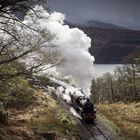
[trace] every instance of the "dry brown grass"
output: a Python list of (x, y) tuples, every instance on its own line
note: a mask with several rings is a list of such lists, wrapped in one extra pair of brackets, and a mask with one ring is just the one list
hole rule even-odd
[(129, 140), (140, 140), (140, 103), (132, 103), (128, 104), (120, 103), (116, 103), (112, 104), (102, 104), (98, 105), (98, 107), (99, 111), (105, 115), (108, 119), (112, 121), (121, 129), (121, 133), (124, 137), (124, 139)]
[(55, 133), (56, 135), (56, 140), (60, 138), (59, 137), (63, 139), (64, 138), (67, 140), (72, 140), (77, 139), (77, 131), (75, 127), (75, 123), (72, 117), (69, 112), (62, 108), (59, 104), (59, 103), (46, 93), (42, 92), (43, 91), (39, 91), (36, 93), (38, 98), (37, 103), (32, 106), (29, 107), (24, 110), (9, 110), (10, 116), (9, 125), (7, 126), (1, 125), (0, 128), (0, 140), (20, 139), (27, 140), (37, 140), (41, 139), (40, 135), (44, 133)]

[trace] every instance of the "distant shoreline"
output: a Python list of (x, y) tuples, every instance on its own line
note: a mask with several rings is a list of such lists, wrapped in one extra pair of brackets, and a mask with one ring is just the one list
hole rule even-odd
[(94, 70), (94, 75), (96, 78), (102, 76), (106, 73), (108, 72), (112, 74), (113, 74), (115, 69), (118, 67), (122, 67), (124, 65), (122, 64), (93, 64)]

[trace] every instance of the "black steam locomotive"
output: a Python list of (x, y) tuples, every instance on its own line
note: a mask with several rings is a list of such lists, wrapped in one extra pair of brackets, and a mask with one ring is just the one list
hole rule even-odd
[(69, 95), (71, 96), (71, 101), (72, 105), (81, 116), (84, 121), (88, 123), (94, 123), (96, 117), (95, 113), (96, 115), (96, 112), (93, 105), (88, 98), (87, 98), (83, 96), (78, 96), (78, 97), (73, 95)]
[(81, 94), (79, 94), (75, 92), (72, 94), (70, 91), (69, 94), (71, 98), (71, 104), (75, 109), (81, 116), (84, 121), (87, 122), (91, 123), (92, 122), (94, 123), (96, 116), (96, 112), (93, 105), (88, 98), (85, 97), (81, 89), (77, 90), (75, 87), (68, 84), (62, 81), (58, 80), (54, 78), (48, 77), (51, 87), (53, 84), (53, 88), (54, 86), (58, 87), (61, 86), (65, 89), (69, 88), (73, 90), (73, 92), (75, 88), (77, 92), (78, 90)]

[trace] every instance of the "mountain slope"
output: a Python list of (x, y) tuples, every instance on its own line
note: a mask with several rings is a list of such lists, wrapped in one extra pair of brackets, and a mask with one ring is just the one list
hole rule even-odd
[(75, 25), (67, 22), (67, 25), (68, 23), (70, 27), (77, 27), (82, 30), (90, 37), (91, 37), (92, 42), (91, 43), (90, 53), (95, 56), (95, 63), (100, 64), (120, 64), (125, 62), (127, 57), (128, 60), (128, 56), (139, 55), (140, 55), (140, 31), (137, 31), (125, 29), (114, 29), (108, 28), (110, 29), (104, 28), (91, 27)]
[(109, 23), (102, 22), (94, 20), (89, 20), (86, 24), (87, 27), (94, 27), (106, 29), (126, 29), (126, 28), (119, 26)]

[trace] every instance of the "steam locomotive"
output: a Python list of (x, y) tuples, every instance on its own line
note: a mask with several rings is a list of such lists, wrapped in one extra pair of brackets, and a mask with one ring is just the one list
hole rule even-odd
[(88, 98), (87, 98), (83, 96), (77, 96), (79, 97), (72, 95), (70, 95), (71, 99), (71, 103), (72, 105), (81, 116), (84, 121), (88, 123), (94, 123), (96, 116), (96, 112), (93, 105)]
[[(84, 121), (90, 123), (94, 123), (96, 116), (96, 112), (93, 105), (88, 98), (85, 97), (84, 94), (81, 89), (78, 89), (73, 86), (70, 85), (62, 81), (49, 77), (48, 78), (50, 82), (50, 86), (51, 85), (58, 87), (63, 87), (64, 89), (63, 93), (61, 88), (61, 91), (59, 91), (59, 94), (63, 96), (61, 97), (65, 100), (63, 95), (67, 95), (70, 96), (71, 100), (70, 106), (71, 104), (75, 109), (81, 116)], [(70, 90), (68, 91), (70, 92), (65, 93), (65, 89), (72, 89)], [(66, 94), (63, 94), (64, 93)]]

